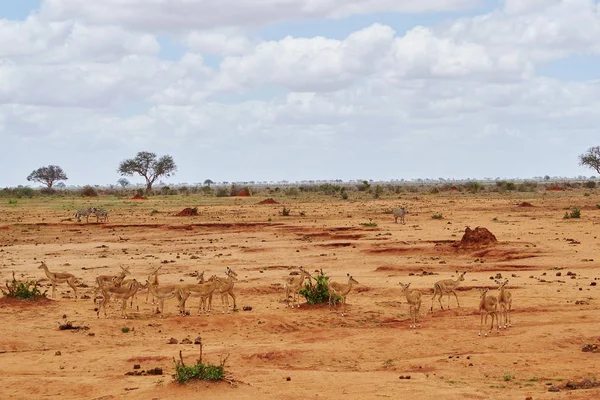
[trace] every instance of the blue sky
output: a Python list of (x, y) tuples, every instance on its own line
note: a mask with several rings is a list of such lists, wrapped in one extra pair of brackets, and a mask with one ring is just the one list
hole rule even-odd
[(0, 136), (12, 151), (0, 163), (4, 172), (0, 186), (27, 184), (25, 177), (40, 165), (59, 164), (68, 172), (70, 185), (116, 183), (118, 162), (142, 150), (172, 154), (180, 167), (172, 182), (265, 180), (463, 178), (593, 175), (591, 171), (577, 165), (577, 156), (597, 144), (597, 127), (600, 122), (600, 7), (596, 0), (499, 0), (495, 1), (423, 0), (419, 2), (374, 0), (368, 4), (355, 0), (316, 3), (305, 0), (261, 0), (263, 3), (195, 0), (184, 3), (107, 0), (84, 2), (74, 0), (32, 1), (0, 1)]

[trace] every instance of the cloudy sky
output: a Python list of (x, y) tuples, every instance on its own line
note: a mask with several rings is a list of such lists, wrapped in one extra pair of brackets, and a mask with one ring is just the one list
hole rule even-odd
[(142, 150), (173, 155), (180, 170), (169, 182), (330, 179), (382, 179), (515, 177), (592, 175), (592, 171), (578, 166), (577, 156), (592, 146), (600, 145), (600, 4), (595, 0), (59, 0), (0, 1), (0, 187), (27, 184), (26, 176), (40, 165), (62, 165), (72, 185), (116, 183), (118, 163)]

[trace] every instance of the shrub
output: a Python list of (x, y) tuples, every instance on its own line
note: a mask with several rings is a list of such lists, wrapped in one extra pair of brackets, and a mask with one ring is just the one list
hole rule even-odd
[(596, 182), (594, 181), (588, 181), (584, 183), (584, 187), (590, 189), (592, 189), (596, 187)]
[(17, 204), (17, 200), (12, 200), (12, 199), (8, 201), (8, 204), (11, 205), (15, 205)]
[(54, 188), (50, 188), (46, 187), (40, 189), (40, 193), (46, 195), (52, 195), (56, 193), (56, 190)]
[[(206, 195), (209, 195), (213, 193), (213, 189), (209, 186), (203, 186), (201, 189), (202, 193)], [(225, 188), (219, 188), (217, 191), (217, 197), (225, 197), (227, 196), (227, 192)], [(219, 196), (219, 193), (221, 193), (223, 194)]]
[(443, 219), (443, 215), (441, 213), (437, 214), (432, 215), (432, 217), (430, 218), (439, 220)]
[(514, 182), (505, 182), (504, 185), (504, 189), (510, 191), (512, 191), (516, 190), (516, 186)]
[(580, 218), (581, 214), (580, 210), (577, 208), (573, 208), (571, 212), (565, 212), (564, 219), (576, 218)]
[(483, 186), (478, 182), (470, 182), (467, 186), (468, 190), (472, 192), (472, 193), (476, 193), (483, 189)]
[(341, 198), (344, 200), (348, 200), (348, 196), (349, 197), (347, 192), (345, 188), (342, 188), (341, 193)]
[(213, 365), (200, 362), (194, 365), (186, 366), (179, 362), (176, 362), (175, 369), (175, 373), (173, 377), (178, 383), (185, 383), (193, 379), (199, 380), (216, 381), (224, 379), (224, 365)]
[[(303, 288), (298, 292), (305, 297), (307, 301), (310, 305), (319, 304), (329, 302), (329, 296), (328, 283), (329, 277), (321, 270), (319, 275), (315, 279), (316, 282), (314, 286), (311, 281), (305, 283)], [(336, 296), (332, 300), (335, 305), (341, 298), (340, 296)]]
[(0, 289), (4, 296), (13, 298), (22, 299), (27, 299), (38, 300), (39, 298), (46, 297), (46, 291), (42, 292), (38, 289), (38, 283), (35, 281), (20, 281), (16, 280), (14, 272), (12, 273), (13, 277), (11, 282), (6, 282), (6, 287), (7, 291), (1, 288)]
[(130, 332), (130, 328), (128, 327), (124, 327), (122, 328), (121, 329), (122, 333), (126, 333)]
[(287, 196), (293, 197), (298, 196), (299, 192), (297, 188), (295, 187), (291, 187), (287, 189), (286, 189), (284, 193), (285, 193), (286, 197)]
[(290, 216), (291, 210), (292, 209), (286, 208), (284, 205), (281, 213), (282, 216)]
[(365, 191), (369, 189), (370, 187), (369, 181), (363, 180), (360, 184), (356, 185), (357, 190), (360, 191)]
[(99, 195), (98, 194), (95, 188), (89, 185), (87, 185), (83, 187), (81, 191), (81, 195), (84, 197), (96, 197)]
[(228, 197), (229, 195), (229, 193), (227, 189), (223, 187), (219, 187), (216, 191), (216, 197)]
[(374, 190), (373, 195), (375, 199), (379, 199), (382, 193), (383, 193), (383, 189), (381, 185), (376, 185), (375, 189)]
[(363, 223), (359, 224), (365, 227), (376, 227), (379, 225), (375, 222), (371, 221), (367, 223)]

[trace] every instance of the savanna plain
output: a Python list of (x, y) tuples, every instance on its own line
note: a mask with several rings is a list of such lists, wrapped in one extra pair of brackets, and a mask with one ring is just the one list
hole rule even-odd
[[(39, 266), (43, 260), (52, 272), (70, 272), (78, 278), (78, 300), (67, 283), (58, 284), (55, 299), (33, 302), (4, 299), (0, 300), (0, 399), (179, 399), (201, 397), (216, 399), (380, 398), (429, 399), (600, 399), (600, 388), (577, 388), (584, 380), (593, 387), (600, 376), (600, 353), (591, 350), (600, 345), (598, 286), (600, 275), (600, 191), (580, 190), (490, 193), (449, 192), (396, 194), (381, 198), (353, 196), (349, 199), (303, 194), (294, 197), (272, 194), (220, 198), (197, 195), (153, 196), (143, 201), (104, 196), (90, 199), (78, 197), (34, 197), (0, 204), (0, 282), (18, 279), (37, 280), (51, 298), (51, 285)], [(228, 266), (239, 275), (234, 287), (237, 309), (223, 314), (220, 296), (214, 296), (211, 315), (198, 315), (198, 298), (186, 303), (190, 315), (179, 316), (176, 299), (167, 299), (160, 315), (142, 290), (122, 319), (119, 300), (108, 303), (106, 316), (97, 317), (94, 291), (96, 275), (119, 273), (120, 267), (128, 267), (132, 276), (144, 284), (149, 273), (160, 266), (160, 284), (196, 283), (194, 271), (223, 276)], [(327, 305), (309, 306), (302, 297), (300, 308), (286, 308), (284, 284), (302, 266), (315, 277), (322, 270), (333, 281), (345, 283), (349, 273), (359, 283), (348, 293), (346, 315)], [(512, 296), (512, 327), (480, 337), (479, 288), (489, 288), (488, 294), (498, 296), (496, 280), (501, 276)], [(233, 381), (176, 383), (172, 377), (176, 358), (192, 365), (199, 356), (198, 336), (203, 342), (203, 360), (217, 364), (226, 357), (225, 369)], [(457, 290), (459, 307), (454, 296), (442, 298), (443, 309), (431, 301), (435, 281), (456, 278), (458, 272), (467, 271)], [(410, 329), (409, 308), (399, 282), (421, 291), (420, 328)], [(499, 242), (465, 247), (458, 245), (467, 227), (486, 227)], [(72, 214), (84, 207), (102, 207), (111, 213), (108, 222), (77, 222)], [(395, 223), (390, 209), (407, 206), (406, 224)], [(125, 375), (161, 367), (163, 375)], [(197, 208), (197, 216), (176, 216), (185, 207)], [(581, 210), (580, 218), (563, 218), (574, 206)], [(59, 330), (66, 321), (84, 329)], [(280, 204), (257, 204), (270, 196)], [(284, 206), (291, 210), (290, 215), (281, 215)]]

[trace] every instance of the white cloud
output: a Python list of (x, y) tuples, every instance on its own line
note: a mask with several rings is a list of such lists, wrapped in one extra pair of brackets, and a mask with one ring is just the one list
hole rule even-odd
[(138, 30), (155, 31), (172, 31), (201, 30), (221, 27), (240, 26), (256, 26), (293, 19), (341, 17), (382, 12), (410, 12), (410, 13), (459, 10), (481, 4), (481, 0), (300, 0), (256, 0), (250, 1), (228, 0), (190, 0), (174, 2), (170, 0), (97, 0), (92, 1), (70, 0), (43, 0), (40, 15), (51, 20), (63, 20), (76, 19), (95, 24), (117, 24)]
[(219, 55), (223, 56), (244, 54), (250, 50), (252, 46), (252, 41), (248, 38), (237, 29), (218, 29), (220, 30), (198, 31), (193, 31), (186, 35), (184, 42), (190, 50), (200, 53), (205, 53)]

